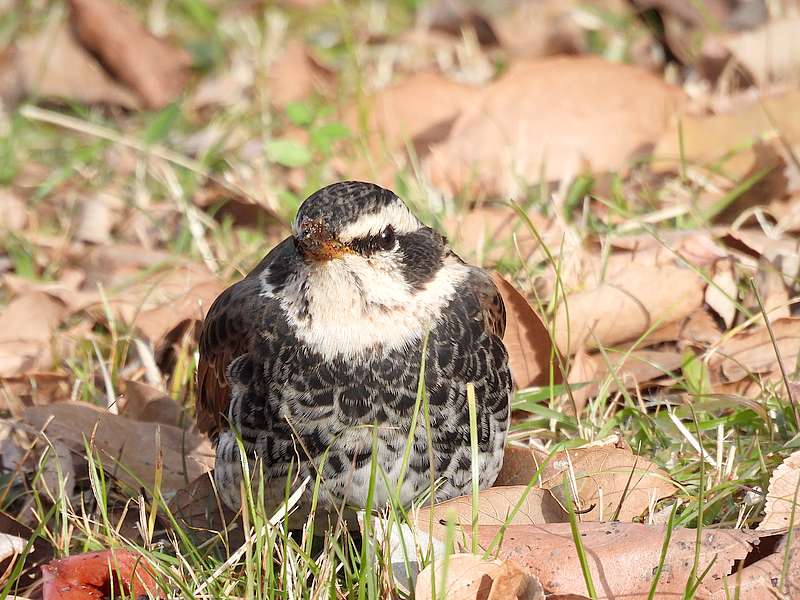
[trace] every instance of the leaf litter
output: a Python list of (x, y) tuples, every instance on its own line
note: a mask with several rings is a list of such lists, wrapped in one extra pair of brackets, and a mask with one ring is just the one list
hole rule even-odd
[[(191, 429), (192, 364), (198, 326), (214, 297), (241, 271), (253, 265), (305, 193), (334, 177), (364, 172), (388, 182), (439, 224), (462, 256), (494, 270), (507, 312), (506, 342), (518, 392), (505, 464), (496, 486), (479, 492), (474, 528), (472, 498), (459, 498), (412, 513), (419, 551), (432, 539), (440, 552), (452, 521), (461, 552), (493, 546), (493, 555), (454, 554), (452, 570), (436, 589), (476, 598), (587, 597), (568, 520), (570, 496), (599, 597), (646, 598), (667, 530), (664, 515), (696, 501), (696, 479), (687, 465), (712, 457), (709, 518), (698, 539), (691, 515), (673, 529), (656, 594), (683, 594), (699, 538), (699, 570), (712, 565), (695, 597), (724, 598), (726, 586), (752, 598), (797, 593), (798, 536), (787, 535), (796, 501), (797, 465), (790, 443), (762, 452), (756, 472), (742, 456), (749, 451), (738, 419), (751, 410), (772, 436), (788, 434), (792, 403), (798, 402), (800, 173), (797, 164), (797, 82), (792, 53), (775, 54), (797, 17), (764, 17), (715, 1), (706, 15), (681, 2), (636, 3), (661, 17), (665, 31), (655, 34), (639, 20), (610, 18), (628, 9), (616, 2), (522, 2), (510, 10), (443, 1), (440, 14), (416, 14), (417, 28), (392, 33), (369, 29), (342, 43), (331, 32), (270, 37), (268, 53), (256, 29), (235, 29), (252, 8), (215, 7), (223, 27), (193, 38), (155, 9), (146, 15), (116, 2), (69, 1), (68, 25), (56, 18), (15, 37), (0, 57), (0, 135), (10, 128), (5, 109), (21, 101), (48, 103), (58, 126), (76, 103), (93, 107), (67, 135), (74, 151), (58, 159), (27, 149), (24, 135), (0, 169), (0, 401), (4, 414), (0, 452), (6, 474), (0, 493), (15, 515), (0, 520), (13, 560), (34, 522), (26, 494), (52, 504), (62, 490), (74, 507), (88, 490), (86, 444), (112, 484), (116, 511), (158, 488), (181, 523), (207, 540), (234, 539), (218, 533), (237, 515), (214, 515), (219, 507), (209, 475), (214, 456), (208, 441)], [(89, 583), (101, 598), (113, 564), (125, 586), (140, 555), (116, 550), (52, 563), (46, 575), (46, 596)], [(132, 141), (156, 134), (158, 142), (191, 154), (193, 170), (171, 179), (168, 159)], [(100, 153), (90, 149), (97, 115), (116, 128), (115, 141)], [(347, 129), (356, 137), (315, 147), (315, 127)], [(430, 597), (441, 564), (438, 560), (417, 578), (417, 597)], [(721, 405), (699, 435), (686, 414)], [(273, 140), (288, 141), (303, 165), (287, 167)], [(284, 31), (279, 7), (267, 20), (270, 35)], [(141, 541), (147, 535), (120, 519), (119, 531)], [(359, 47), (357, 59), (333, 51), (340, 43)], [(678, 455), (666, 444), (683, 420)], [(241, 115), (258, 105), (271, 108), (249, 121)], [(196, 8), (193, 27), (215, 16)], [(506, 205), (527, 213), (534, 230)], [(719, 490), (728, 484), (743, 488), (726, 496)], [(626, 437), (597, 442), (620, 430)], [(721, 26), (710, 32), (709, 15)]]

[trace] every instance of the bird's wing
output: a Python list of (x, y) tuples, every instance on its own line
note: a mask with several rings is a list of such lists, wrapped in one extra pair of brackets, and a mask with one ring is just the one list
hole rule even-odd
[(502, 339), (504, 335), (506, 327), (506, 311), (503, 299), (491, 277), (485, 271), (481, 270), (480, 275), (477, 279), (477, 290), (479, 299), (484, 316), (484, 322), (488, 333)]
[(250, 351), (259, 335), (268, 324), (264, 319), (275, 299), (266, 294), (259, 275), (270, 266), (285, 267), (293, 248), (289, 238), (274, 248), (246, 278), (226, 289), (213, 303), (204, 321), (200, 338), (197, 377), (196, 420), (199, 428), (215, 441), (221, 429), (225, 428), (230, 400), (226, 371), (231, 362), (238, 357)]

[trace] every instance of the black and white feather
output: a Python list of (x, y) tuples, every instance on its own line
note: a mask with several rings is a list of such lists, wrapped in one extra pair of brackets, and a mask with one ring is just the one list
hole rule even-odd
[(418, 417), (405, 479), (397, 492), (406, 505), (435, 482), (437, 500), (469, 493), (471, 482), (470, 428), (466, 396), (467, 382), (476, 386), (480, 488), (490, 487), (500, 470), (508, 425), (511, 384), (507, 353), (501, 340), (506, 321), (502, 301), (487, 272), (466, 264), (449, 249), (443, 236), (421, 224), (393, 192), (365, 182), (342, 182), (323, 188), (303, 202), (293, 226), (293, 235), (276, 246), (246, 278), (224, 291), (211, 307), (202, 331), (198, 372), (198, 424), (217, 441), (216, 481), (224, 502), (235, 509), (240, 503), (241, 466), (236, 438), (239, 434), (252, 465), (257, 458), (269, 484), (281, 498), (288, 473), (313, 479), (321, 472), (324, 504), (342, 503), (363, 507), (367, 496), (375, 436), (379, 474), (374, 497), (377, 505), (388, 501), (390, 488), (397, 485), (414, 412), (426, 336), (424, 383), (429, 403), (430, 431), (422, 414)]

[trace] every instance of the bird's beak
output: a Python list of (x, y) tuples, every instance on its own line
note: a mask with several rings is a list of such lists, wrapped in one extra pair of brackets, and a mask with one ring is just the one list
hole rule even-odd
[(296, 238), (300, 249), (304, 257), (316, 261), (321, 262), (331, 260), (339, 257), (351, 251), (349, 247), (335, 239), (321, 220), (308, 220), (301, 223), (299, 232)]

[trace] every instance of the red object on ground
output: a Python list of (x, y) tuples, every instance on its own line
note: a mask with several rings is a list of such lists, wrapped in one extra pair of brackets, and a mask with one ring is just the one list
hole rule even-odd
[(44, 583), (43, 588), (43, 600), (100, 600), (111, 597), (114, 589), (113, 597), (120, 597), (120, 589), (129, 597), (147, 596), (148, 591), (155, 595), (157, 588), (152, 570), (143, 557), (124, 550), (109, 550), (100, 552), (82, 554), (52, 561), (42, 567)]

